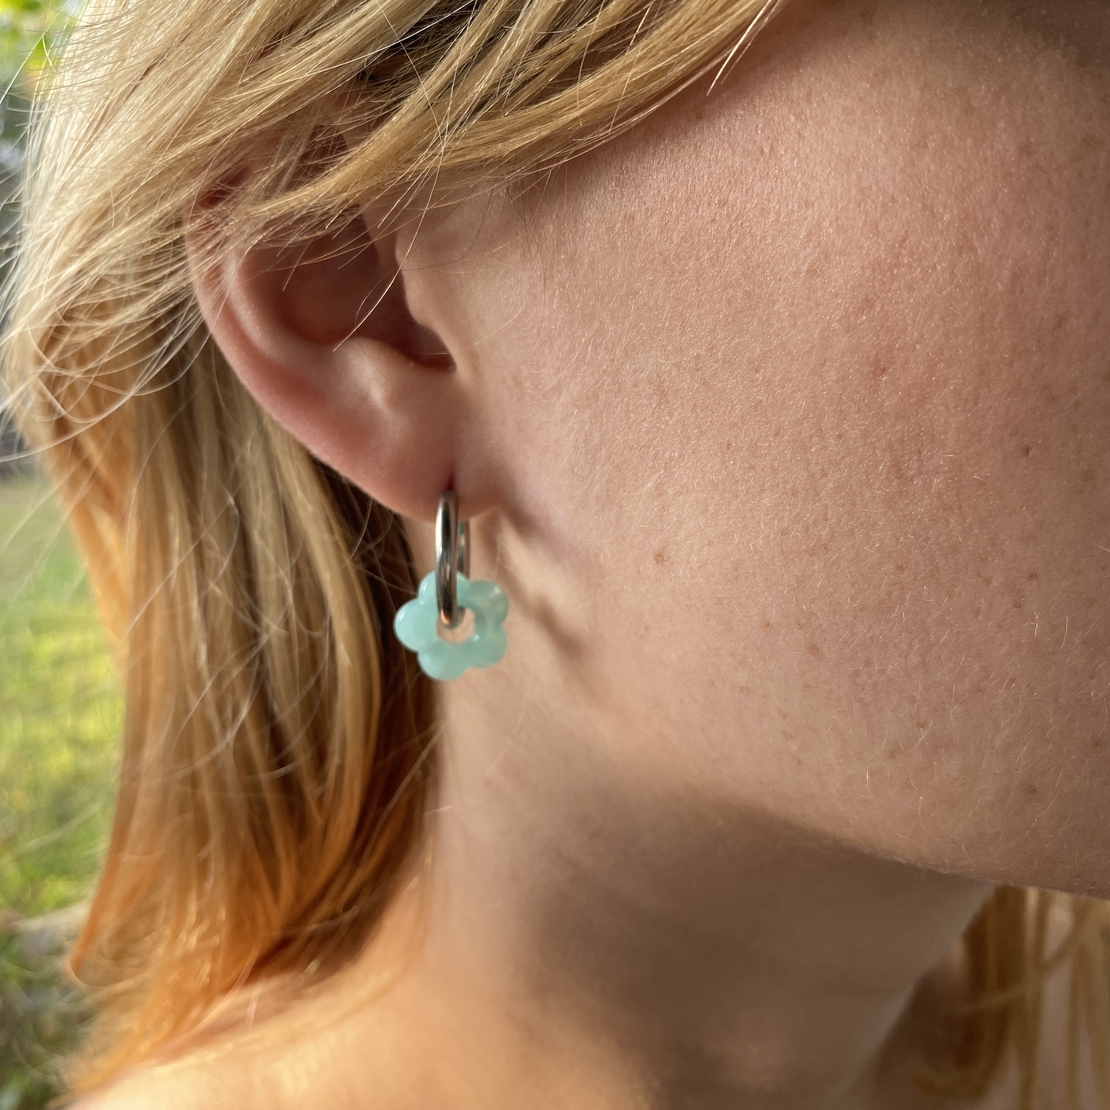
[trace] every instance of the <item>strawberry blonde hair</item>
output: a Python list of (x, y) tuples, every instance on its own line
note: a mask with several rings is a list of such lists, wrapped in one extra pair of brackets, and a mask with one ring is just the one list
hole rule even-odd
[[(117, 809), (99, 885), (69, 965), (98, 1008), (93, 1034), (67, 1065), (72, 1092), (90, 1091), (190, 1034), (215, 1004), (258, 982), (280, 983), (291, 1001), (306, 983), (342, 970), (367, 943), (421, 844), (435, 775), (434, 702), (429, 684), (388, 633), (395, 610), (415, 590), (410, 555), (398, 520), (309, 454), (249, 397), (203, 327), (191, 290), (183, 227), (190, 217), (206, 251), (284, 234), (290, 243), (323, 233), (370, 198), (393, 207), (499, 186), (567, 161), (635, 123), (676, 92), (738, 57), (780, 0), (92, 0), (42, 90), (33, 131), (5, 358), (15, 415), (62, 496), (119, 654), (127, 704)], [(957, 1097), (984, 1092), (1011, 1046), (1018, 1059), (1023, 1105), (1033, 1105), (1042, 980), (1054, 964), (1071, 961), (1071, 1074), (1077, 1071), (1079, 1026), (1087, 1026), (1102, 1095), (1110, 1094), (1105, 1047), (1110, 1037), (1105, 907), (1068, 899), (1068, 937), (1049, 955), (1050, 895), (1000, 888), (964, 936), (967, 998), (947, 1016), (952, 1035), (922, 1070), (923, 1083)]]

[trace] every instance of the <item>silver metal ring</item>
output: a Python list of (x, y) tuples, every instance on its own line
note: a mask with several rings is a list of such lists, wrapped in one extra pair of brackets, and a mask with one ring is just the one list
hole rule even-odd
[(469, 522), (458, 522), (458, 498), (455, 490), (449, 490), (441, 495), (438, 505), (436, 523), (436, 568), (435, 575), (437, 603), (440, 623), (448, 629), (454, 629), (459, 625), (465, 612), (459, 605), (457, 591), (457, 577), (458, 571), (469, 577)]

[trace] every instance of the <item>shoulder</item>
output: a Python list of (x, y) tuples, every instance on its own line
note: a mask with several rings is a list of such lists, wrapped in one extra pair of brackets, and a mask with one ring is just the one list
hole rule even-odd
[(367, 1110), (365, 1087), (347, 1082), (352, 1066), (375, 1056), (372, 1045), (353, 1043), (343, 1030), (334, 1031), (322, 1020), (306, 1029), (303, 1023), (280, 1023), (267, 1035), (250, 1039), (233, 1035), (181, 1048), (180, 1054), (164, 1060), (136, 1065), (106, 1086), (69, 1103), (65, 1110), (230, 1110)]
[[(295, 1066), (304, 1045), (302, 1039), (279, 1027), (268, 1038), (262, 1032), (281, 1007), (269, 1005), (268, 996), (254, 992), (242, 998), (221, 1001), (196, 1029), (160, 1049), (154, 1058), (133, 1065), (103, 1086), (66, 1105), (66, 1110), (151, 1110), (251, 1110), (255, 1107), (282, 1110), (290, 1104), (280, 1096), (288, 1092), (289, 1078), (286, 1072)], [(311, 1099), (298, 1102), (296, 1110), (313, 1110), (315, 1103)]]
[[(249, 1110), (255, 1107), (273, 1110), (286, 1105), (279, 1096), (283, 1078), (280, 1074), (281, 1053), (274, 1052), (269, 1062), (261, 1053), (236, 1051), (236, 1046), (218, 1043), (207, 1045), (195, 1045), (172, 1056), (135, 1065), (101, 1088), (83, 1095), (67, 1106), (66, 1110), (173, 1110)], [(306, 1100), (298, 1110), (311, 1110), (312, 1103)]]
[(104, 1088), (85, 1095), (68, 1105), (67, 1110), (147, 1110), (155, 1106), (162, 1110), (220, 1110), (235, 1107), (245, 1110), (255, 1104), (241, 1077), (231, 1068), (223, 1075), (185, 1063), (148, 1067), (139, 1067), (125, 1074)]

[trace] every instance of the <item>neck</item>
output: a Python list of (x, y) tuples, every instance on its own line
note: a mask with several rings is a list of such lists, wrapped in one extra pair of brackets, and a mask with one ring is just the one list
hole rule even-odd
[(471, 1104), (496, 1108), (531, 1104), (622, 1107), (810, 1108), (837, 1105), (874, 1059), (921, 977), (945, 955), (987, 893), (983, 886), (827, 843), (753, 811), (684, 795), (630, 771), (597, 736), (575, 735), (563, 717), (558, 737), (539, 727), (530, 735), (518, 718), (495, 730), (471, 707), (447, 718), (474, 722), (466, 734), (448, 729), (425, 939), (420, 958), (394, 1001), (418, 1018), (420, 1045), (412, 1059), (445, 1061), (435, 1080), (438, 1105), (451, 1105), (451, 1093), (466, 1089)]

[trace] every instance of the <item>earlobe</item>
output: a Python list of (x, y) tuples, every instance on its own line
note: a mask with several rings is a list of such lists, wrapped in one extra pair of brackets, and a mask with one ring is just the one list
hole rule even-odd
[(442, 490), (458, 484), (456, 448), (466, 411), (450, 352), (433, 331), (417, 322), (409, 309), (394, 236), (372, 240), (359, 213), (340, 231), (298, 246), (259, 244), (238, 255), (226, 254), (214, 264), (193, 267), (194, 289), (207, 326), (229, 363), (260, 404), (311, 451), (393, 511), (417, 519), (432, 520)]

